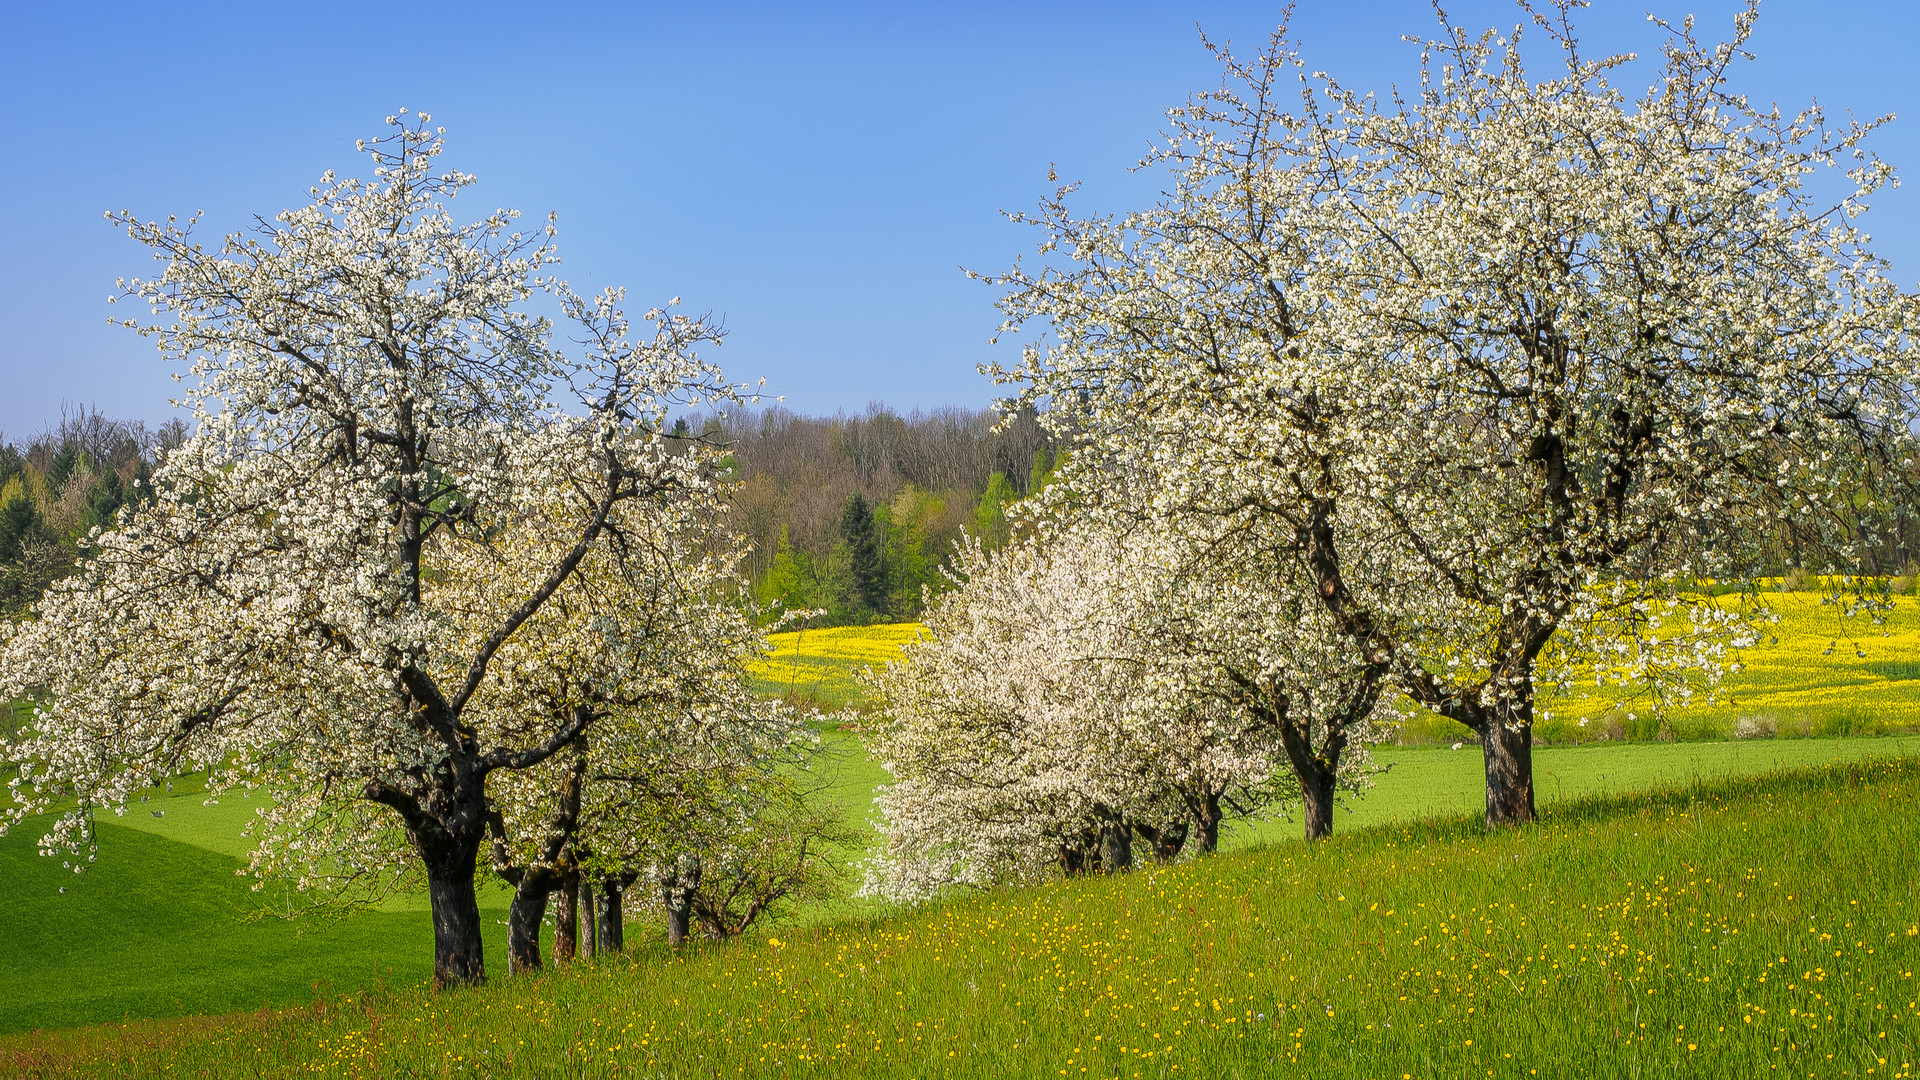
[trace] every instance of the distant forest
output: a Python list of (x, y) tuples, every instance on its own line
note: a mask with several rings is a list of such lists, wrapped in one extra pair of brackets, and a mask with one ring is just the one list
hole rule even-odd
[(912, 619), (920, 613), (925, 588), (938, 592), (944, 581), (940, 571), (963, 531), (994, 547), (1008, 538), (1007, 507), (1046, 482), (1057, 461), (1053, 440), (1032, 415), (1019, 414), (997, 429), (994, 411), (951, 408), (901, 415), (876, 403), (861, 414), (811, 418), (780, 408), (679, 422), (676, 432), (730, 446), (733, 478), (741, 484), (733, 499), (733, 526), (754, 545), (747, 566), (762, 604), (826, 612), (810, 625), (840, 625)]
[(72, 570), (78, 556), (78, 540), (95, 527), (112, 527), (117, 509), (142, 498), (150, 491), (150, 474), (158, 452), (182, 442), (188, 432), (184, 423), (175, 419), (154, 432), (138, 421), (112, 420), (91, 409), (65, 412), (58, 424), (21, 444), (0, 439), (0, 616), (18, 618), (50, 583)]
[[(825, 612), (808, 625), (840, 625), (912, 619), (920, 613), (924, 588), (940, 590), (942, 566), (964, 530), (992, 547), (1006, 541), (1006, 507), (1045, 482), (1056, 462), (1053, 441), (1031, 415), (1017, 416), (997, 431), (993, 411), (952, 408), (901, 415), (875, 403), (861, 414), (809, 418), (778, 407), (722, 418), (709, 416), (678, 420), (674, 434), (729, 445), (735, 494), (732, 524), (753, 543), (747, 567), (763, 604)], [(177, 419), (154, 431), (137, 421), (114, 420), (90, 408), (65, 413), (57, 424), (23, 441), (0, 440), (0, 617), (19, 618), (50, 582), (74, 568), (81, 539), (95, 526), (111, 527), (118, 509), (145, 497), (159, 453), (183, 441), (189, 429)]]

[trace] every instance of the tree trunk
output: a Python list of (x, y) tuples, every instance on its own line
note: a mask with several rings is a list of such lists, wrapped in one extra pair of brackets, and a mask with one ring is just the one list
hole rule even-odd
[(1336, 773), (1333, 769), (1317, 768), (1309, 775), (1300, 775), (1303, 798), (1304, 835), (1308, 841), (1323, 838), (1332, 832)]
[(578, 953), (578, 919), (579, 875), (577, 871), (570, 871), (561, 878), (558, 890), (559, 899), (554, 936), (554, 951), (557, 963), (573, 961)]
[(1496, 715), (1477, 727), (1483, 749), (1486, 785), (1485, 822), (1489, 828), (1532, 822), (1536, 817), (1531, 755), (1532, 751), (1531, 722), (1526, 722), (1510, 727)]
[(1282, 743), (1302, 792), (1304, 831), (1306, 840), (1316, 840), (1329, 835), (1333, 829), (1334, 799), (1340, 758), (1348, 741), (1347, 725), (1339, 716), (1329, 720), (1322, 736), (1320, 750), (1315, 750), (1311, 724), (1295, 716), (1284, 705), (1274, 710), (1280, 731)]
[(1087, 859), (1085, 849), (1078, 845), (1062, 843), (1059, 847), (1059, 862), (1064, 876), (1076, 876), (1084, 871)]
[(1123, 818), (1112, 815), (1103, 821), (1100, 830), (1100, 853), (1103, 873), (1111, 874), (1124, 872), (1131, 869), (1133, 863), (1132, 850), (1132, 831)]
[(583, 876), (581, 882), (581, 907), (584, 914), (586, 944), (585, 955), (589, 957), (597, 957), (600, 952), (598, 908), (598, 891), (592, 879)]
[(1222, 818), (1219, 793), (1208, 793), (1194, 815), (1194, 841), (1199, 854), (1213, 854), (1217, 849), (1219, 829)]
[(663, 906), (665, 910), (668, 942), (671, 948), (679, 949), (688, 935), (693, 904), (693, 893), (698, 887), (702, 870), (698, 857), (681, 857), (673, 870), (661, 877), (660, 883)]
[(1163, 864), (1171, 863), (1177, 858), (1184, 846), (1191, 829), (1191, 823), (1184, 819), (1170, 822), (1163, 826), (1157, 827), (1136, 824), (1135, 829), (1148, 842), (1152, 856), (1156, 862)]
[(618, 878), (608, 877), (603, 881), (599, 894), (600, 900), (597, 920), (599, 945), (605, 951), (616, 953), (624, 951), (624, 918), (622, 905), (625, 883)]
[(435, 986), (440, 989), (479, 984), (485, 979), (480, 917), (477, 904), (474, 877), (482, 833), (477, 830), (472, 838), (455, 838), (441, 832), (435, 843), (414, 837), (425, 864), (435, 937)]
[(540, 970), (543, 965), (539, 943), (540, 933), (552, 887), (552, 876), (546, 872), (531, 870), (524, 873), (516, 885), (509, 911), (508, 930), (509, 972), (513, 974)]

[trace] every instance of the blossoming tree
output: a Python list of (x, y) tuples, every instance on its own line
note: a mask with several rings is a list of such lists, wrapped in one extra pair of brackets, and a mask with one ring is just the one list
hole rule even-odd
[[(371, 180), (323, 178), (311, 201), (209, 249), (191, 238), (190, 225), (111, 215), (156, 254), (159, 275), (126, 283), (126, 300), (149, 306), (153, 319), (127, 321), (191, 371), (185, 398), (198, 430), (158, 468), (155, 500), (91, 542), (84, 569), (42, 598), (35, 618), (11, 629), (0, 663), (0, 689), (36, 700), (33, 722), (6, 750), (19, 767), (12, 818), (55, 811), (43, 848), (84, 847), (95, 811), (114, 810), (171, 773), (205, 769), (215, 794), (240, 784), (270, 791), (255, 868), (303, 870), (298, 880), (373, 895), (405, 878), (424, 877), (434, 913), (436, 982), (445, 987), (484, 978), (474, 871), (488, 829), (490, 776), (539, 766), (623, 713), (577, 696), (548, 711), (487, 708), (511, 687), (516, 644), (562, 614), (571, 582), (647, 532), (651, 515), (710, 505), (716, 496), (706, 458), (667, 447), (659, 435), (669, 406), (729, 399), (736, 393), (696, 351), (721, 336), (711, 322), (656, 309), (636, 333), (614, 292), (583, 298), (551, 275), (553, 227), (521, 233), (510, 210), (459, 224), (447, 204), (473, 177), (437, 167), (443, 140), (424, 115), (401, 115), (388, 136), (366, 144)], [(578, 348), (557, 346), (551, 322), (528, 309), (537, 292), (555, 299)], [(621, 634), (599, 634), (589, 619), (574, 637), (610, 648), (601, 664), (627, 664)], [(497, 603), (470, 604), (456, 583), (486, 565)]]
[[(1540, 691), (1584, 678), (1626, 686), (1660, 704), (1712, 686), (1763, 611), (1710, 601), (1691, 585), (1757, 573), (1746, 526), (1785, 519), (1816, 535), (1831, 521), (1859, 520), (1851, 474), (1863, 461), (1898, 462), (1913, 418), (1915, 299), (1896, 288), (1854, 221), (1891, 172), (1861, 149), (1872, 124), (1829, 127), (1818, 109), (1790, 117), (1754, 108), (1727, 85), (1755, 19), (1750, 7), (1727, 45), (1701, 44), (1689, 25), (1669, 28), (1658, 80), (1635, 100), (1612, 84), (1627, 58), (1582, 55), (1566, 0), (1521, 30), (1548, 37), (1559, 54), (1545, 79), (1522, 63), (1521, 34), (1473, 36), (1450, 25), (1426, 49), (1419, 93), (1382, 102), (1308, 73), (1282, 33), (1250, 64), (1222, 50), (1224, 87), (1172, 112), (1169, 141), (1149, 159), (1173, 180), (1161, 204), (1117, 219), (1075, 215), (1062, 188), (1033, 220), (1047, 231), (1041, 268), (1004, 275), (1009, 328), (1042, 322), (1055, 336), (1006, 372), (1061, 430), (1087, 433), (1071, 461), (1088, 502), (1216, 528), (1272, 526), (1299, 536), (1318, 600), (1367, 657), (1387, 665), (1412, 700), (1471, 729), (1483, 747), (1489, 824), (1533, 818), (1532, 735)], [(1103, 482), (1146, 460), (1165, 478), (1147, 494)], [(1394, 550), (1369, 572), (1349, 556), (1353, 537), (1380, 539)], [(1815, 171), (1845, 172), (1845, 192), (1822, 202), (1807, 179)]]
[[(1247, 623), (1295, 614), (1250, 604), (1234, 583), (1195, 575), (1190, 546), (1150, 532), (1052, 528), (995, 553), (967, 549), (955, 570), (962, 583), (939, 597), (926, 616), (927, 637), (910, 645), (905, 659), (869, 674), (881, 722), (869, 743), (893, 777), (879, 797), (888, 849), (873, 864), (869, 890), (902, 898), (920, 898), (948, 885), (1029, 879), (1051, 872), (1120, 871), (1132, 864), (1135, 836), (1160, 860), (1175, 858), (1190, 841), (1201, 852), (1213, 851), (1226, 813), (1252, 814), (1305, 791), (1309, 835), (1325, 834), (1336, 786), (1359, 787), (1369, 769), (1366, 750), (1385, 672), (1364, 662), (1341, 671), (1326, 662), (1326, 644), (1294, 622), (1275, 634), (1244, 634)], [(1304, 626), (1327, 625), (1325, 612), (1311, 608)], [(1352, 652), (1346, 638), (1334, 633), (1331, 650)]]

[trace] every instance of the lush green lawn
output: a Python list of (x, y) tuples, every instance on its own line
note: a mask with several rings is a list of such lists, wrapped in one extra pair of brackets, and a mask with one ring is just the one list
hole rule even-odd
[(5, 1040), (0, 1061), (41, 1076), (1027, 1076), (1216, 1077), (1909, 1076), (1920, 1059), (1920, 818), (1920, 762), (1903, 760), (1710, 782), (1683, 791), (1570, 801), (1538, 827), (1485, 835), (1471, 816), (1369, 829), (1313, 845), (1286, 844), (1122, 876), (964, 898), (888, 919), (838, 923), (668, 958), (655, 949), (578, 972), (508, 980), (465, 994), (388, 991), (285, 1013), (188, 1024), (160, 1023)]

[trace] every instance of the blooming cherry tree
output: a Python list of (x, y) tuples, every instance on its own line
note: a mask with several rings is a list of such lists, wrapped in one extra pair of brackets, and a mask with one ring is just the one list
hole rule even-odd
[[(372, 179), (323, 178), (311, 202), (207, 248), (182, 224), (111, 215), (159, 259), (158, 276), (127, 282), (125, 300), (148, 306), (153, 318), (127, 321), (188, 370), (185, 396), (198, 430), (158, 468), (155, 500), (91, 541), (83, 571), (47, 592), (34, 618), (10, 630), (0, 660), (0, 690), (36, 701), (33, 722), (6, 750), (19, 767), (12, 818), (53, 810), (46, 848), (89, 845), (91, 820), (178, 771), (206, 770), (214, 791), (263, 786), (274, 796), (261, 819), (256, 869), (304, 868), (299, 882), (377, 893), (407, 878), (424, 877), (434, 913), (436, 982), (445, 987), (484, 977), (475, 877), (495, 774), (539, 767), (622, 714), (575, 693), (542, 710), (510, 708), (552, 671), (521, 661), (531, 636), (563, 644), (579, 667), (573, 682), (619, 697), (640, 693), (631, 627), (603, 629), (575, 580), (646, 536), (659, 520), (713, 505), (716, 495), (706, 457), (669, 447), (660, 435), (670, 406), (732, 399), (736, 393), (696, 351), (721, 335), (712, 323), (659, 309), (630, 324), (617, 291), (585, 298), (544, 272), (555, 261), (552, 224), (524, 233), (510, 210), (460, 224), (447, 204), (473, 177), (439, 168), (442, 138), (424, 115), (400, 115), (387, 137), (364, 144)], [(577, 346), (559, 347), (550, 322), (527, 306), (537, 293), (554, 299)]]
[[(1116, 219), (1075, 215), (1063, 188), (1033, 220), (1047, 231), (1041, 268), (1004, 275), (1009, 326), (1044, 323), (1054, 340), (1029, 346), (1019, 368), (1001, 371), (1063, 431), (1084, 433), (1066, 479), (1086, 507), (1198, 528), (1268, 530), (1297, 536), (1312, 593), (1367, 660), (1385, 665), (1412, 700), (1470, 729), (1484, 749), (1490, 825), (1534, 817), (1531, 746), (1539, 692), (1585, 678), (1623, 685), (1662, 704), (1712, 686), (1765, 611), (1709, 601), (1695, 583), (1755, 575), (1752, 523), (1784, 521), (1815, 535), (1830, 521), (1856, 520), (1861, 462), (1898, 463), (1913, 417), (1915, 300), (1892, 283), (1854, 222), (1892, 173), (1861, 148), (1873, 125), (1828, 126), (1817, 109), (1791, 117), (1757, 109), (1727, 86), (1755, 18), (1749, 8), (1726, 45), (1701, 44), (1688, 24), (1668, 30), (1659, 80), (1633, 100), (1611, 82), (1628, 58), (1587, 59), (1579, 50), (1567, 1), (1510, 36), (1467, 34), (1450, 25), (1427, 48), (1419, 93), (1382, 102), (1309, 73), (1282, 34), (1251, 64), (1222, 51), (1224, 87), (1172, 112), (1170, 137), (1148, 162), (1169, 168), (1173, 184), (1160, 205)], [(1545, 35), (1559, 55), (1544, 79), (1523, 64), (1521, 36)], [(1845, 171), (1847, 192), (1823, 203), (1807, 184), (1815, 170)], [(1129, 479), (1145, 462), (1157, 478), (1146, 491)]]
[[(1273, 635), (1246, 635), (1246, 624), (1275, 618), (1229, 581), (1195, 576), (1190, 544), (1143, 530), (1123, 533), (1081, 528), (1049, 528), (995, 553), (965, 549), (955, 571), (962, 583), (939, 597), (926, 616), (927, 637), (908, 646), (906, 659), (869, 674), (882, 722), (869, 744), (894, 777), (878, 797), (889, 846), (872, 866), (871, 892), (916, 899), (949, 885), (1032, 879), (1054, 872), (1117, 871), (1131, 866), (1136, 835), (1157, 859), (1173, 859), (1191, 839), (1200, 851), (1213, 851), (1226, 813), (1253, 813), (1292, 797), (1306, 778), (1309, 834), (1325, 833), (1335, 786), (1359, 787), (1385, 673), (1377, 665), (1344, 672), (1322, 665), (1327, 647), (1352, 650), (1340, 634), (1316, 643), (1294, 622)], [(1309, 760), (1311, 771), (1289, 771), (1294, 749)], [(1326, 613), (1311, 607), (1306, 625), (1328, 625)]]

